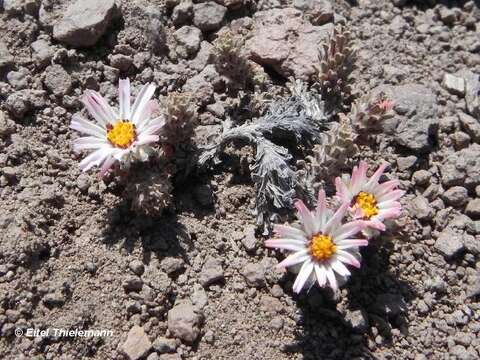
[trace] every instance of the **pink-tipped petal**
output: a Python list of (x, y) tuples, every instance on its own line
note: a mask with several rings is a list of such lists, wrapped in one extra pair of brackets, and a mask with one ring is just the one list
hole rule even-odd
[(297, 200), (294, 205), (298, 211), (298, 215), (305, 229), (307, 237), (311, 237), (314, 233), (314, 220), (312, 214), (301, 200)]
[(380, 198), (384, 195), (388, 193), (400, 185), (399, 181), (397, 179), (393, 179), (385, 182), (379, 185), (375, 190), (375, 197)]
[(386, 210), (392, 208), (397, 208), (401, 207), (401, 203), (396, 200), (390, 200), (388, 201), (383, 201), (378, 203), (377, 206), (379, 210)]
[(357, 268), (360, 268), (361, 264), (359, 260), (353, 255), (349, 252), (344, 250), (337, 250), (337, 258), (344, 263), (348, 264)]
[(361, 174), (361, 170), (356, 166), (354, 166), (351, 177), (350, 186), (351, 189), (355, 189), (358, 186)]
[(343, 202), (349, 202), (353, 199), (352, 193), (347, 187), (344, 181), (339, 177), (335, 178), (336, 196), (337, 197)]
[(299, 251), (294, 253), (290, 255), (277, 265), (278, 268), (283, 268), (299, 264), (309, 259), (309, 256), (306, 249), (302, 251)]
[(78, 115), (74, 115), (70, 124), (70, 128), (82, 133), (89, 135), (94, 136), (101, 138), (106, 138), (106, 130), (100, 126), (89, 121)]
[(381, 222), (381, 220), (374, 218), (371, 219), (365, 222), (365, 223), (368, 228), (375, 229), (381, 231), (385, 231), (386, 229), (385, 225)]
[(365, 184), (367, 177), (366, 178), (368, 166), (366, 162), (362, 160), (359, 164), (358, 169), (358, 179), (355, 187), (352, 187), (352, 192), (354, 197), (358, 192), (360, 192), (363, 187)]
[(366, 226), (365, 222), (360, 220), (356, 221), (353, 221), (345, 224), (340, 227), (333, 233), (333, 237), (335, 242), (340, 241), (344, 239), (349, 238), (354, 235), (362, 231)]
[(307, 240), (304, 233), (299, 229), (289, 226), (285, 225), (275, 224), (273, 228), (274, 233), (281, 237), (294, 239), (299, 240), (306, 242)]
[(401, 208), (396, 207), (396, 208), (387, 209), (379, 212), (380, 213), (376, 216), (380, 219), (379, 220), (391, 219), (399, 217), (401, 214), (402, 213)]
[(381, 176), (387, 167), (389, 165), (385, 163), (379, 166), (379, 167), (371, 177), (367, 183), (366, 183), (365, 187), (368, 191), (368, 189), (372, 189), (375, 185), (377, 185), (379, 180)]
[(105, 175), (108, 171), (113, 165), (116, 161), (116, 160), (113, 156), (109, 156), (104, 162), (102, 166), (98, 175), (99, 179), (103, 179)]
[(315, 264), (314, 267), (317, 280), (320, 287), (324, 287), (325, 286), (327, 281), (326, 274), (326, 270), (324, 266), (322, 265)]
[(351, 274), (350, 272), (341, 261), (331, 261), (331, 266), (333, 270), (342, 276), (348, 276)]
[(403, 190), (399, 190), (399, 189), (390, 192), (378, 198), (378, 202), (394, 201), (397, 200), (402, 197), (405, 193), (405, 191)]
[(337, 226), (340, 224), (349, 206), (349, 203), (345, 202), (339, 208), (334, 214), (327, 222), (325, 226), (322, 230), (322, 233), (327, 234), (329, 234), (335, 231)]
[(125, 120), (130, 120), (130, 82), (128, 78), (126, 79), (120, 79), (119, 82), (119, 103), (120, 113), (119, 115), (120, 119)]
[(343, 250), (354, 247), (367, 246), (368, 244), (368, 240), (364, 239), (345, 239), (347, 240), (342, 240), (336, 243), (336, 245), (339, 250)]
[(311, 274), (313, 270), (313, 263), (310, 261), (306, 261), (302, 266), (296, 279), (293, 286), (293, 290), (296, 294), (300, 293)]
[(147, 144), (154, 143), (159, 141), (159, 136), (157, 135), (143, 135), (142, 133), (142, 137), (141, 135), (138, 140), (135, 144), (138, 146), (144, 145)]
[(285, 239), (270, 239), (265, 241), (265, 244), (267, 247), (281, 249), (293, 251), (301, 251), (305, 249), (305, 244), (304, 242), (299, 240)]
[(85, 172), (87, 171), (94, 166), (98, 166), (103, 163), (105, 159), (109, 154), (110, 153), (104, 149), (106, 148), (100, 148), (90, 154), (80, 162), (79, 166), (81, 170)]
[(151, 99), (154, 94), (156, 87), (152, 84), (148, 84), (143, 86), (135, 101), (131, 110), (131, 120), (135, 125), (139, 125), (141, 121), (143, 116), (145, 115), (145, 111), (148, 111), (152, 109), (147, 108)]
[(107, 140), (101, 139), (94, 137), (80, 137), (82, 138), (75, 139), (73, 142), (73, 148), (75, 152), (79, 152), (83, 150), (97, 149), (101, 148), (105, 146), (109, 146), (109, 144)]
[(336, 279), (336, 277), (331, 267), (329, 265), (326, 269), (326, 275), (331, 288), (335, 291), (338, 289), (338, 283)]
[(117, 113), (115, 113), (107, 102), (101, 95), (94, 91), (90, 90), (86, 90), (84, 95), (81, 100), (82, 102), (90, 113), (102, 126), (106, 126), (107, 124), (111, 124), (115, 123), (118, 119)]

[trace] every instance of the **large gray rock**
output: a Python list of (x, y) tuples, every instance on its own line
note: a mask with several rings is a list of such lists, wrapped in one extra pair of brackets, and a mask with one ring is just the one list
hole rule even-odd
[(139, 326), (135, 325), (131, 329), (128, 334), (125, 342), (121, 348), (122, 352), (131, 360), (137, 360), (142, 358), (151, 350), (152, 346), (150, 341), (145, 333), (143, 328)]
[(114, 0), (78, 0), (68, 7), (62, 19), (54, 25), (53, 32), (54, 38), (73, 47), (89, 47), (94, 45), (105, 32), (118, 11)]
[(61, 65), (56, 64), (48, 67), (45, 71), (44, 85), (53, 93), (58, 96), (65, 95), (69, 93), (72, 87), (72, 80), (70, 75), (65, 71)]
[(433, 210), (428, 201), (424, 196), (418, 195), (410, 201), (408, 201), (408, 210), (412, 216), (416, 217), (420, 220), (430, 220), (434, 214)]
[(333, 21), (334, 13), (332, 5), (329, 0), (293, 0), (293, 6), (298, 9), (304, 12), (308, 20), (314, 25), (322, 25), (328, 22)]
[(187, 58), (191, 56), (196, 54), (200, 47), (200, 44), (202, 40), (202, 35), (201, 31), (197, 28), (193, 26), (184, 26), (177, 30), (176, 30), (174, 34), (177, 44), (176, 52), (183, 58)]
[(446, 157), (445, 162), (440, 167), (441, 176), (443, 185), (447, 186), (460, 185), (465, 186), (468, 188), (472, 188), (480, 184), (480, 144), (473, 144), (466, 148), (461, 150)]
[(205, 2), (203, 3), (195, 4), (193, 9), (194, 13), (194, 18), (193, 22), (200, 30), (205, 31), (213, 31), (219, 29), (224, 18), (227, 10), (227, 8), (221, 5), (214, 2)]
[(54, 55), (54, 48), (45, 40), (41, 39), (34, 42), (30, 45), (33, 51), (32, 55), (36, 62), (39, 67), (43, 67), (47, 66), (50, 62)]
[(330, 35), (333, 31), (333, 25), (314, 26), (302, 18), (302, 12), (296, 9), (284, 8), (257, 12), (254, 17), (254, 26), (251, 37), (245, 44), (247, 54), (251, 59), (259, 64), (272, 67), (280, 74), (285, 77), (294, 76), (299, 79), (308, 80), (315, 72), (314, 64), (318, 64), (319, 47)]
[(464, 249), (464, 245), (462, 239), (462, 235), (450, 229), (445, 229), (438, 237), (434, 245), (435, 249), (441, 253), (445, 258), (449, 259), (457, 255)]
[(456, 207), (460, 207), (466, 204), (468, 200), (468, 190), (465, 188), (461, 186), (453, 186), (446, 191), (442, 194), (442, 198), (448, 206), (449, 205)]
[(38, 11), (40, 3), (40, 0), (3, 0), (3, 7), (5, 12), (10, 15), (20, 15), (24, 13), (28, 14), (34, 17)]
[[(435, 134), (438, 126), (436, 96), (430, 89), (418, 84), (409, 84), (397, 86), (381, 86), (375, 89), (374, 93), (383, 92), (395, 102), (394, 109), (398, 115), (392, 120), (396, 122), (393, 127), (393, 138), (396, 143), (413, 151), (422, 152), (428, 152), (431, 148), (431, 141)], [(387, 126), (392, 127), (390, 121)]]
[(265, 269), (261, 264), (257, 263), (250, 263), (245, 265), (241, 272), (247, 283), (251, 286), (258, 288), (265, 286)]
[(9, 51), (5, 43), (1, 41), (0, 42), (0, 69), (4, 67), (11, 66), (13, 63), (14, 59), (10, 52)]
[(224, 280), (224, 274), (221, 259), (210, 258), (204, 263), (200, 276), (200, 282), (202, 286), (207, 287), (214, 283), (220, 282)]
[(465, 81), (465, 96), (467, 108), (468, 112), (478, 120), (480, 121), (480, 75), (474, 73), (470, 71), (465, 71), (461, 73)]
[(191, 302), (185, 302), (174, 306), (168, 313), (168, 329), (172, 335), (188, 343), (193, 343), (197, 338), (200, 332), (200, 327), (201, 319), (200, 315), (196, 313), (194, 308)]
[(446, 73), (444, 76), (442, 84), (450, 93), (460, 96), (463, 96), (465, 93), (465, 81), (463, 78), (450, 74)]
[(475, 142), (480, 142), (480, 119), (478, 120), (471, 116), (460, 111), (459, 110), (458, 116), (463, 129), (466, 131)]

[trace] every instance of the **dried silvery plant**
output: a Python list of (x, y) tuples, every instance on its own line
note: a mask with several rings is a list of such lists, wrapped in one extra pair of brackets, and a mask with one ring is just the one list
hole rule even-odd
[(294, 171), (291, 167), (290, 161), (292, 157), (288, 149), (275, 143), (280, 140), (289, 140), (296, 144), (310, 144), (317, 140), (327, 118), (319, 115), (316, 120), (307, 113), (307, 106), (299, 96), (293, 96), (285, 101), (274, 102), (270, 107), (268, 113), (254, 122), (235, 127), (231, 127), (229, 122), (216, 143), (208, 147), (200, 157), (199, 162), (201, 166), (216, 160), (217, 155), (221, 153), (229, 142), (236, 140), (242, 140), (254, 146), (256, 150), (255, 162), (252, 166), (252, 179), (255, 183), (256, 195), (256, 202), (257, 224), (268, 229), (271, 219), (277, 216), (278, 212), (282, 209), (291, 207), (295, 196), (295, 190), (300, 184)]

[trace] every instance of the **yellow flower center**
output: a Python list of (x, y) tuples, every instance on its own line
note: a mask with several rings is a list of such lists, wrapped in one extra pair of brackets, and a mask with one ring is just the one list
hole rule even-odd
[(327, 260), (336, 252), (336, 247), (332, 240), (331, 236), (320, 234), (316, 234), (318, 235), (313, 236), (311, 240), (309, 248), (311, 256), (316, 260), (320, 262)]
[(125, 120), (120, 120), (113, 125), (107, 125), (107, 138), (111, 144), (117, 147), (122, 148), (126, 148), (132, 144), (136, 137), (136, 131), (135, 126), (132, 122)]
[(364, 216), (365, 217), (369, 219), (374, 216), (378, 214), (379, 210), (377, 206), (377, 202), (375, 196), (372, 194), (365, 192), (360, 192), (355, 198), (355, 206), (359, 207), (361, 209)]

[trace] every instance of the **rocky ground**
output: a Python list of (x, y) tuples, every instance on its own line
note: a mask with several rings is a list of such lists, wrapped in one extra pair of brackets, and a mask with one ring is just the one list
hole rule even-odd
[[(4, 359), (223, 359), (479, 359), (480, 353), (480, 102), (472, 90), (480, 73), (480, 5), (477, 1), (337, 0), (250, 1), (246, 0), (185, 1), (175, 0), (0, 0), (0, 357)], [(265, 249), (252, 212), (255, 197), (247, 166), (252, 157), (252, 148), (232, 149), (221, 166), (197, 174), (174, 188), (175, 207), (158, 218), (135, 215), (122, 197), (122, 187), (113, 181), (100, 182), (93, 172), (85, 174), (78, 169), (79, 156), (72, 153), (71, 140), (76, 136), (68, 127), (72, 115), (82, 109), (79, 98), (85, 89), (96, 89), (116, 104), (117, 78), (130, 77), (136, 92), (143, 83), (154, 81), (158, 86), (157, 96), (177, 89), (197, 94), (199, 121), (193, 143), (200, 148), (220, 133), (239, 82), (226, 79), (211, 62), (213, 40), (227, 28), (246, 37), (242, 55), (255, 62), (267, 85), (258, 94), (282, 93), (289, 75), (311, 82), (318, 48), (336, 23), (344, 23), (351, 30), (358, 52), (353, 87), (356, 96), (381, 88), (395, 101), (395, 116), (384, 124), (383, 132), (371, 146), (362, 146), (359, 156), (374, 164), (383, 159), (391, 162), (389, 176), (401, 178), (405, 211), (390, 233), (376, 239), (363, 251), (363, 266), (337, 294), (315, 288), (298, 296), (292, 293), (293, 276), (273, 269), (282, 255)], [(102, 337), (16, 336), (16, 329), (112, 329), (114, 335)]]

